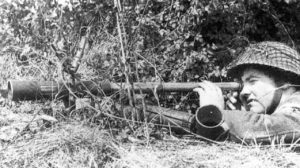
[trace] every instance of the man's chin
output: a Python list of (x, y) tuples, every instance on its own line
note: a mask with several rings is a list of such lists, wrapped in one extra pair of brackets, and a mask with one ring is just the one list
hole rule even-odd
[(253, 106), (249, 108), (251, 112), (257, 113), (260, 114), (265, 114), (266, 113), (265, 109), (260, 107)]

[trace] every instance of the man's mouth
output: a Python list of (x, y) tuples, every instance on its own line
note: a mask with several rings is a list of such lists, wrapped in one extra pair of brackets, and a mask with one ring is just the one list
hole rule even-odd
[(246, 103), (245, 107), (247, 111), (251, 111), (256, 113), (263, 114), (265, 113), (265, 109), (262, 103), (258, 101), (258, 100), (254, 98), (255, 99), (249, 99), (246, 101), (247, 105)]
[(251, 99), (247, 100), (247, 105), (250, 106), (251, 106), (251, 104), (257, 100), (254, 99)]

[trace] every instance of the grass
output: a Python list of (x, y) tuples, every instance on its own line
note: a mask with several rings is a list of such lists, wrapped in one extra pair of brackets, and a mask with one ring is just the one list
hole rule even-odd
[(29, 132), (16, 140), (2, 144), (2, 148), (0, 154), (1, 161), (0, 162), (2, 167), (79, 167), (100, 167), (110, 160), (110, 158), (117, 154), (110, 143), (108, 134), (104, 131), (96, 131), (97, 129), (81, 125), (80, 123), (59, 123), (53, 128), (33, 134)]
[(143, 140), (128, 137), (126, 141), (113, 135), (111, 129), (101, 129), (96, 125), (93, 126), (81, 121), (71, 121), (65, 122), (61, 121), (45, 126), (45, 121), (32, 120), (33, 116), (41, 116), (35, 111), (40, 108), (29, 108), (32, 107), (27, 104), (19, 107), (24, 110), (18, 113), (16, 109), (2, 107), (0, 114), (1, 130), (5, 128), (12, 131), (1, 132), (1, 134), (11, 133), (5, 138), (1, 135), (0, 158), (0, 167), (19, 168), (19, 167), (60, 168), (92, 168), (103, 167), (126, 168), (166, 168), (221, 167), (294, 167), (300, 167), (300, 155), (290, 147), (270, 145), (271, 146), (258, 146), (260, 145), (246, 146), (230, 142), (226, 142), (220, 145), (206, 142), (188, 137), (179, 138), (172, 136), (166, 136), (161, 140), (150, 138)]
[(173, 140), (157, 141), (149, 146), (132, 144), (128, 145), (127, 147), (118, 152), (120, 156), (118, 160), (108, 164), (112, 167), (132, 167), (136, 168), (141, 167), (164, 167), (162, 168), (180, 167), (185, 168), (190, 167), (194, 168), (203, 167), (263, 167), (299, 167), (300, 165), (299, 159), (300, 155), (297, 153), (292, 151), (288, 148), (280, 147), (274, 147), (245, 146), (228, 142), (223, 145), (209, 144), (205, 142), (201, 141), (178, 139)]

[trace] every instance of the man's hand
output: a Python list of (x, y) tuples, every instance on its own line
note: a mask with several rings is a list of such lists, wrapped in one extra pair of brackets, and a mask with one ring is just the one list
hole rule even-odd
[(217, 107), (221, 110), (223, 110), (225, 106), (224, 99), (221, 89), (217, 86), (211, 82), (207, 81), (202, 81), (204, 82), (199, 83), (199, 87), (194, 89), (193, 91), (197, 92), (199, 95), (199, 103), (200, 107), (211, 105), (213, 105)]
[(238, 104), (238, 92), (234, 91), (232, 92), (228, 92), (230, 93), (226, 94), (225, 98), (226, 102), (226, 109), (233, 110), (239, 109), (240, 107), (239, 103), (240, 104), (239, 102)]
[(245, 112), (245, 109), (240, 100), (239, 95), (237, 91), (232, 91), (234, 92), (230, 92), (225, 96), (226, 106), (225, 108), (229, 110), (244, 110)]

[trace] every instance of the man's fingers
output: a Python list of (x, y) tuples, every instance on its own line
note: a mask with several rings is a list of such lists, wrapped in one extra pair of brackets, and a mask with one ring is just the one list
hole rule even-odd
[(237, 103), (237, 99), (234, 97), (229, 97), (228, 100), (232, 103), (234, 104)]
[(226, 105), (228, 109), (233, 110), (240, 109), (240, 105), (238, 101), (238, 92), (234, 91), (232, 92), (228, 92), (230, 93), (226, 94), (226, 98), (227, 102), (226, 100)]
[(207, 90), (211, 91), (216, 90), (216, 86), (212, 83), (208, 81), (202, 81), (200, 84), (200, 86), (206, 90)]
[(226, 101), (226, 106), (231, 110), (236, 110), (236, 108), (230, 101)]
[(198, 87), (198, 88), (193, 89), (193, 91), (197, 92), (199, 96), (199, 105), (201, 108), (201, 103), (203, 103), (203, 100), (200, 99), (204, 97), (203, 96), (205, 92), (203, 88)]
[(198, 88), (194, 88), (193, 91), (198, 93), (199, 94), (204, 92), (204, 89), (199, 87)]
[(236, 91), (235, 90), (232, 94), (233, 97), (238, 97), (238, 92)]
[(199, 88), (203, 89), (205, 91), (209, 91), (210, 89), (205, 83), (201, 82), (200, 84), (199, 82)]
[(202, 81), (204, 82), (199, 83), (199, 87), (192, 90), (199, 94), (199, 103), (200, 107), (202, 107), (208, 105), (212, 105), (216, 106), (221, 109), (224, 109), (224, 104), (225, 106), (223, 95), (221, 89), (214, 84), (210, 82), (206, 81)]
[(193, 91), (198, 93), (199, 97), (205, 93), (204, 89), (199, 87), (198, 88), (194, 88)]
[(221, 89), (217, 86), (211, 82), (207, 81), (202, 81), (204, 82), (199, 83), (199, 86), (203, 88), (204, 90), (205, 91), (209, 93), (209, 94), (213, 94), (215, 92), (219, 95), (223, 95)]
[(236, 92), (231, 92), (227, 94), (226, 95), (226, 99), (230, 101), (230, 102), (234, 104), (237, 103), (238, 99), (237, 101), (238, 97), (238, 93)]

